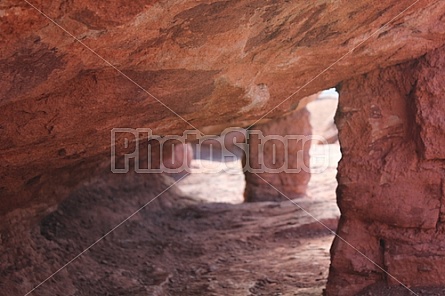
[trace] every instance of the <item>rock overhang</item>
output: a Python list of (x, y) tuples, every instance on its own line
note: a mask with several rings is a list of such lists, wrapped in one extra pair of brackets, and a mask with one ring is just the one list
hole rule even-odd
[(99, 2), (86, 0), (70, 3), (66, 1), (54, 1), (42, 3), (5, 1), (0, 5), (1, 37), (5, 42), (0, 51), (2, 81), (0, 91), (0, 156), (2, 163), (0, 170), (0, 190), (3, 213), (31, 202), (44, 202), (53, 191), (44, 188), (73, 185), (97, 172), (96, 166), (107, 161), (110, 143), (110, 129), (117, 127), (148, 127), (160, 135), (181, 133), (187, 129), (249, 125), (260, 119), (278, 117), (296, 106), (302, 98), (354, 76), (415, 58), (445, 43), (445, 28), (442, 19), (445, 14), (445, 3), (426, 1), (358, 1), (348, 2), (326, 1), (208, 1), (202, 4), (191, 1), (139, 1), (128, 4), (118, 1), (105, 6)]

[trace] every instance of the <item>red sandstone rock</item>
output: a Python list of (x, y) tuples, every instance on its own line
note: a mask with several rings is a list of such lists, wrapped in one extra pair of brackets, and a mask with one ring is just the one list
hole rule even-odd
[(168, 169), (175, 170), (174, 173), (179, 168), (182, 172), (191, 168), (191, 162), (193, 158), (193, 146), (189, 143), (185, 144), (177, 143), (173, 143), (167, 146), (164, 146), (163, 157), (163, 166)]
[[(69, 188), (94, 174), (97, 167), (109, 158), (110, 130), (116, 127), (149, 127), (157, 134), (181, 133), (185, 129), (218, 126), (249, 125), (264, 115), (269, 118), (277, 117), (293, 108), (301, 98), (356, 75), (417, 57), (442, 44), (445, 36), (442, 19), (445, 9), (445, 2), (421, 0), (404, 12), (413, 2), (408, 0), (396, 1), (380, 1), (360, 0), (340, 4), (334, 1), (237, 1), (197, 3), (190, 1), (164, 1), (140, 0), (129, 3), (118, 1), (103, 6), (98, 0), (29, 2), (120, 70), (119, 73), (24, 1), (5, 0), (0, 5), (0, 74), (2, 78), (0, 82), (0, 200), (3, 213), (21, 207), (34, 206), (44, 208), (57, 203)], [(437, 157), (436, 147), (426, 151), (426, 157)], [(266, 113), (293, 93), (293, 97), (270, 112)], [(401, 16), (387, 26), (381, 27), (402, 12)], [(330, 66), (334, 65), (316, 79), (310, 80)], [(187, 124), (164, 105), (191, 123)], [(425, 131), (424, 138), (429, 141), (429, 134)], [(353, 53), (339, 60), (356, 47)], [(146, 93), (136, 83), (151, 93)]]
[(415, 95), (416, 96), (417, 122), (420, 127), (420, 133), (424, 157), (431, 160), (436, 159), (445, 159), (445, 105), (443, 101), (444, 94), (443, 81), (445, 74), (445, 56), (437, 54), (435, 55), (428, 55), (419, 68), (419, 75), (422, 79)]
[(246, 201), (250, 202), (259, 201), (281, 201), (305, 196), (308, 183), (310, 179), (310, 160), (309, 151), (312, 139), (310, 137), (312, 131), (309, 119), (310, 114), (306, 108), (302, 108), (282, 118), (260, 125), (255, 125), (252, 129), (247, 131), (248, 145), (248, 150), (243, 163), (246, 181), (246, 187), (244, 195)]
[(354, 295), (366, 286), (383, 281), (391, 285), (400, 285), (400, 282), (410, 287), (443, 285), (445, 270), (445, 252), (442, 247), (442, 242), (445, 237), (445, 226), (442, 213), (444, 194), (443, 185), (445, 179), (443, 153), (439, 146), (443, 141), (443, 119), (445, 115), (444, 103), (439, 101), (437, 96), (445, 87), (443, 68), (435, 66), (445, 63), (445, 47), (429, 53), (415, 62), (409, 62), (382, 70), (377, 70), (342, 83), (340, 90), (340, 100), (337, 121), (342, 152), (338, 176), (338, 202), (342, 214), (338, 234), (383, 269), (377, 267), (337, 237), (331, 249), (332, 263), (326, 295)]
[[(253, 124), (259, 117), (277, 118), (295, 107), (301, 98), (346, 80), (342, 88), (343, 104), (339, 117), (340, 133), (344, 155), (339, 174), (339, 203), (343, 214), (339, 233), (400, 280), (411, 285), (443, 284), (443, 183), (443, 129), (444, 107), (440, 102), (443, 86), (443, 52), (433, 52), (420, 60), (350, 79), (355, 76), (414, 59), (444, 44), (444, 24), (445, 2), (421, 0), (405, 11), (414, 1), (377, 1), (363, 0), (344, 2), (324, 1), (237, 1), (198, 3), (190, 1), (114, 1), (105, 6), (99, 1), (31, 1), (39, 9), (116, 67), (118, 71), (91, 52), (25, 2), (7, 0), (0, 3), (0, 182), (0, 227), (26, 229), (34, 217), (40, 217), (49, 212), (77, 185), (109, 169), (110, 129), (117, 127), (149, 127), (157, 134), (183, 133), (184, 129)], [(384, 280), (385, 276), (337, 239), (332, 249), (333, 257), (328, 293), (351, 295), (372, 283)], [(15, 249), (10, 261), (22, 267), (28, 264)], [(2, 232), (2, 240), (8, 240), (10, 231)], [(180, 114), (189, 124), (174, 114)]]

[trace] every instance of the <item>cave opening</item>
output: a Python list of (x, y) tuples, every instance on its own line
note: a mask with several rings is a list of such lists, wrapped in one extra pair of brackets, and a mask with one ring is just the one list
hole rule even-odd
[[(245, 155), (238, 150), (234, 157), (225, 157), (221, 149), (224, 144), (236, 142), (236, 135), (246, 135), (248, 131), (237, 130), (233, 133), (229, 133), (230, 137), (209, 140), (200, 147), (193, 143), (194, 157), (192, 162), (190, 175), (180, 181), (178, 186), (184, 194), (201, 200), (204, 204), (201, 208), (213, 214), (221, 227), (225, 229), (223, 240), (228, 244), (224, 247), (230, 249), (240, 247), (245, 249), (236, 253), (245, 262), (240, 269), (264, 269), (265, 265), (272, 266), (271, 270), (262, 272), (272, 278), (274, 273), (280, 270), (286, 271), (289, 277), (275, 279), (283, 285), (277, 289), (284, 292), (292, 290), (291, 286), (296, 282), (301, 282), (308, 286), (305, 291), (321, 293), (326, 284), (330, 260), (329, 252), (334, 236), (330, 230), (336, 229), (340, 213), (336, 202), (337, 168), (341, 155), (334, 118), (338, 104), (338, 92), (334, 89), (329, 89), (318, 94), (316, 98), (305, 107), (311, 115), (307, 118), (311, 125), (310, 166), (310, 176), (305, 195), (290, 195), (278, 202), (266, 199), (261, 202), (245, 202), (246, 187), (249, 180), (243, 173)], [(261, 262), (252, 263), (253, 254), (265, 259)], [(255, 271), (251, 276), (239, 275), (242, 280), (257, 276)], [(206, 215), (200, 213), (197, 217), (203, 221)], [(255, 279), (257, 285), (263, 279)], [(258, 291), (254, 285), (250, 291)], [(297, 177), (294, 182), (301, 182)], [(271, 194), (269, 189), (264, 194)], [(252, 251), (251, 255), (245, 255)]]
[[(37, 274), (25, 288), (29, 291), (33, 288), (32, 284), (44, 281), (46, 276), (82, 252), (79, 260), (68, 265), (66, 271), (58, 274), (61, 283), (82, 283), (76, 288), (88, 295), (95, 295), (99, 289), (114, 295), (135, 295), (134, 290), (154, 295), (158, 291), (171, 295), (200, 295), (209, 291), (219, 295), (291, 295), (296, 294), (321, 295), (326, 286), (330, 261), (329, 251), (334, 237), (330, 229), (336, 229), (339, 214), (335, 196), (337, 160), (341, 157), (333, 120), (338, 97), (331, 89), (306, 106), (310, 112), (323, 116), (310, 118), (313, 132), (326, 140), (311, 143), (311, 178), (307, 186), (307, 194), (291, 200), (254, 202), (244, 202), (246, 179), (243, 173), (243, 154), (234, 146), (230, 148), (233, 153), (227, 157), (220, 153), (221, 142), (210, 138), (199, 152), (192, 143), (196, 157), (191, 161), (192, 174), (186, 175), (172, 175), (178, 183), (163, 174), (142, 174), (131, 172), (124, 174), (106, 174), (83, 184), (71, 192), (68, 197), (34, 227), (25, 238), (12, 236), (7, 243), (25, 251), (24, 258), (38, 262), (48, 270)], [(28, 275), (28, 266), (16, 272), (9, 272), (0, 283), (9, 295), (19, 295), (7, 289), (14, 286), (15, 276)], [(36, 290), (41, 295), (51, 295), (62, 287), (49, 281)], [(17, 266), (14, 253), (10, 251), (1, 266)], [(229, 143), (244, 132), (237, 128), (229, 134)], [(51, 252), (46, 251), (56, 243), (61, 246)], [(174, 146), (165, 150), (176, 154)], [(172, 158), (166, 164), (175, 165)], [(2, 235), (3, 242), (9, 237)]]
[[(225, 130), (221, 136), (211, 136), (200, 142), (192, 142), (193, 156), (188, 176), (177, 184), (185, 194), (191, 195), (208, 202), (216, 202), (238, 204), (245, 201), (246, 181), (242, 171), (248, 169), (243, 162), (247, 149), (245, 145), (249, 145), (245, 139), (247, 131), (242, 128), (230, 128)], [(338, 140), (338, 132), (335, 124), (334, 118), (338, 103), (338, 94), (334, 87), (318, 93), (314, 100), (308, 103), (305, 107), (309, 112), (308, 122), (311, 128), (310, 139), (310, 164), (308, 168), (311, 175), (307, 190), (308, 196), (315, 196), (321, 194), (335, 195), (336, 181), (335, 175), (338, 162), (341, 157), (340, 146)], [(272, 143), (274, 149), (271, 158), (276, 159), (276, 144)], [(177, 175), (172, 175), (175, 179), (179, 179)]]
[[(105, 7), (93, 1), (28, 1), (1, 3), (2, 34), (7, 41), (0, 51), (1, 94), (0, 253), (0, 295), (328, 295), (445, 295), (445, 84), (444, 1), (179, 1), (144, 1), (144, 5), (126, 5), (112, 1)], [(342, 154), (335, 142), (313, 143), (312, 149), (303, 150), (302, 159), (311, 159), (310, 174), (255, 173), (248, 176), (240, 170), (249, 160), (241, 156), (192, 167), (194, 174), (175, 175), (178, 155), (192, 152), (192, 143), (162, 150), (163, 138), (178, 136), (187, 129), (217, 134), (230, 125), (244, 126), (275, 106), (268, 117), (283, 121), (286, 113), (307, 106), (303, 96), (338, 84), (342, 101), (336, 115)], [(287, 124), (258, 128), (282, 137), (299, 124), (299, 114)], [(238, 173), (206, 174), (201, 180), (197, 173), (221, 164)], [(281, 161), (271, 140), (271, 164)], [(150, 151), (152, 134), (158, 139), (158, 151)], [(331, 152), (341, 159), (336, 172)], [(159, 169), (164, 161), (171, 172), (163, 174)], [(212, 160), (214, 149), (207, 159), (202, 154), (195, 159)], [(306, 108), (327, 101), (318, 98)], [(329, 232), (337, 226), (337, 236)], [(238, 200), (220, 200), (222, 196)]]

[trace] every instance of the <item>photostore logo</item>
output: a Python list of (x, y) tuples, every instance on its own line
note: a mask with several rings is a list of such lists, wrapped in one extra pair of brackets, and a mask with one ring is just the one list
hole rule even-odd
[(264, 135), (262, 131), (253, 129), (245, 130), (241, 128), (227, 128), (219, 135), (208, 135), (202, 136), (197, 130), (189, 130), (180, 135), (170, 135), (164, 136), (154, 135), (150, 128), (113, 128), (111, 132), (111, 172), (116, 173), (126, 173), (133, 169), (136, 173), (170, 173), (191, 172), (192, 168), (191, 162), (192, 156), (195, 163), (199, 162), (200, 172), (211, 173), (227, 172), (236, 174), (241, 173), (238, 166), (233, 165), (242, 160), (242, 171), (254, 173), (298, 173), (302, 171), (310, 172), (309, 159), (316, 162), (317, 172), (325, 170), (329, 164), (329, 153), (324, 152), (309, 156), (309, 148), (314, 141), (323, 144), (327, 144), (327, 140), (322, 137), (313, 135)]

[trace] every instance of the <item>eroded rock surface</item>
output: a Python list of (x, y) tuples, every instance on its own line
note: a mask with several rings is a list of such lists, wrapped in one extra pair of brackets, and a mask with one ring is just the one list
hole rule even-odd
[(266, 201), (280, 201), (298, 198), (305, 196), (308, 183), (310, 179), (310, 157), (309, 152), (312, 140), (310, 137), (312, 133), (311, 125), (309, 120), (310, 114), (306, 107), (304, 107), (282, 118), (260, 125), (253, 126), (247, 133), (248, 150), (243, 161), (243, 167), (245, 167), (245, 172), (246, 186), (244, 194), (245, 201), (249, 202)]
[[(343, 103), (338, 119), (344, 159), (340, 167), (338, 197), (342, 213), (339, 234), (394, 277), (390, 277), (337, 238), (333, 246), (331, 274), (327, 289), (328, 295), (351, 295), (372, 285), (405, 283), (411, 286), (439, 285), (444, 282), (443, 235), (444, 161), (443, 51), (435, 51), (416, 61), (418, 57), (445, 44), (444, 1), (282, 1), (210, 1), (203, 3), (192, 1), (114, 1), (105, 6), (101, 1), (27, 1), (5, 0), (0, 3), (0, 243), (9, 250), (1, 255), (2, 289), (9, 295), (20, 294), (44, 278), (42, 270), (49, 270), (80, 250), (91, 241), (90, 227), (97, 217), (107, 217), (128, 205), (131, 212), (148, 197), (128, 184), (133, 201), (120, 200), (113, 188), (113, 177), (109, 171), (111, 129), (116, 127), (149, 128), (158, 135), (181, 134), (185, 129), (222, 130), (228, 126), (253, 124), (264, 116), (268, 119), (277, 118), (295, 109), (302, 98), (346, 80), (341, 91)], [(111, 263), (113, 272), (103, 277), (91, 271), (71, 282), (67, 270), (54, 278), (66, 284), (61, 287), (45, 287), (47, 294), (69, 294), (80, 290), (88, 294), (104, 294), (108, 287), (88, 290), (100, 281), (115, 285), (112, 292), (121, 293), (121, 287), (133, 294), (148, 292), (130, 290), (142, 286), (133, 281), (148, 279), (133, 276), (130, 268), (116, 269), (128, 263), (123, 259)], [(85, 181), (99, 175), (103, 178), (104, 190), (99, 190), (98, 199), (110, 199), (96, 209), (104, 214), (77, 221), (57, 203), (81, 189)], [(155, 284), (165, 287), (171, 273), (138, 264), (141, 274), (148, 272)], [(85, 259), (87, 266), (110, 265), (98, 252)], [(156, 194), (165, 189), (167, 184), (159, 180), (144, 186), (153, 187)], [(265, 279), (255, 279), (252, 293), (257, 293), (269, 282)], [(118, 242), (117, 253), (135, 243), (129, 238)], [(248, 238), (239, 246), (256, 248), (255, 239)], [(94, 205), (94, 187), (83, 196)], [(93, 234), (101, 235), (109, 229), (101, 224)], [(210, 266), (197, 267), (192, 270), (198, 274)], [(155, 220), (146, 226), (162, 228)], [(147, 229), (143, 223), (135, 228), (142, 232)], [(83, 242), (72, 246), (71, 237)], [(201, 286), (189, 290), (193, 296)], [(166, 241), (174, 245), (176, 237)], [(130, 263), (140, 264), (139, 257)], [(399, 63), (405, 64), (380, 70)]]
[(382, 282), (397, 286), (403, 284), (409, 287), (444, 286), (445, 251), (443, 245), (445, 234), (443, 203), (445, 196), (444, 184), (445, 180), (443, 147), (445, 124), (445, 102), (443, 97), (445, 70), (445, 48), (442, 47), (415, 61), (372, 72), (344, 82), (340, 88), (340, 100), (337, 121), (343, 157), (339, 165), (338, 183), (338, 203), (342, 214), (339, 226), (338, 234), (356, 249), (336, 238), (331, 251), (332, 259), (330, 276), (327, 288), (328, 295), (353, 295), (368, 286)]
[[(0, 191), (1, 213), (30, 206), (44, 210), (59, 202), (73, 186), (95, 174), (97, 167), (109, 158), (110, 130), (115, 127), (149, 127), (157, 134), (181, 133), (186, 129), (210, 126), (249, 125), (264, 115), (269, 118), (276, 117), (294, 108), (300, 99), (356, 75), (417, 57), (443, 44), (445, 3), (441, 1), (410, 1), (375, 1), (363, 0), (339, 3), (335, 1), (210, 1), (203, 3), (192, 1), (163, 1), (141, 0), (130, 3), (119, 1), (104, 5), (97, 1), (23, 1), (7, 0), (0, 3), (0, 72), (1, 76), (0, 87)], [(67, 30), (69, 34), (42, 15), (37, 9)], [(268, 113), (275, 106), (293, 94), (293, 96)], [(103, 60), (84, 46), (95, 51)]]
[[(125, 222), (46, 282), (33, 291), (29, 296), (76, 295), (126, 295), (131, 296), (160, 295), (271, 295), (280, 293), (284, 295), (321, 295), (327, 279), (330, 245), (334, 236), (329, 229), (335, 230), (338, 219), (338, 210), (335, 204), (334, 187), (332, 183), (312, 198), (303, 199), (298, 202), (324, 223), (330, 229), (325, 228), (296, 206), (289, 202), (277, 203), (251, 203), (238, 205), (214, 202), (224, 198), (233, 199), (233, 194), (213, 189), (214, 178), (208, 174), (188, 176), (170, 189), (172, 181), (159, 174), (138, 174), (130, 173), (101, 178), (84, 184), (74, 191), (51, 213), (38, 222), (27, 225), (20, 215), (15, 215), (8, 231), (1, 231), (0, 274), (0, 294), (7, 296), (23, 296), (32, 289), (127, 218)], [(177, 190), (184, 187), (183, 181), (201, 185), (194, 190), (192, 199)], [(244, 182), (241, 177), (236, 180), (220, 175), (217, 181), (230, 188)], [(242, 200), (242, 190), (237, 198)], [(138, 209), (138, 213), (130, 217)], [(238, 169), (242, 176), (240, 165)]]

